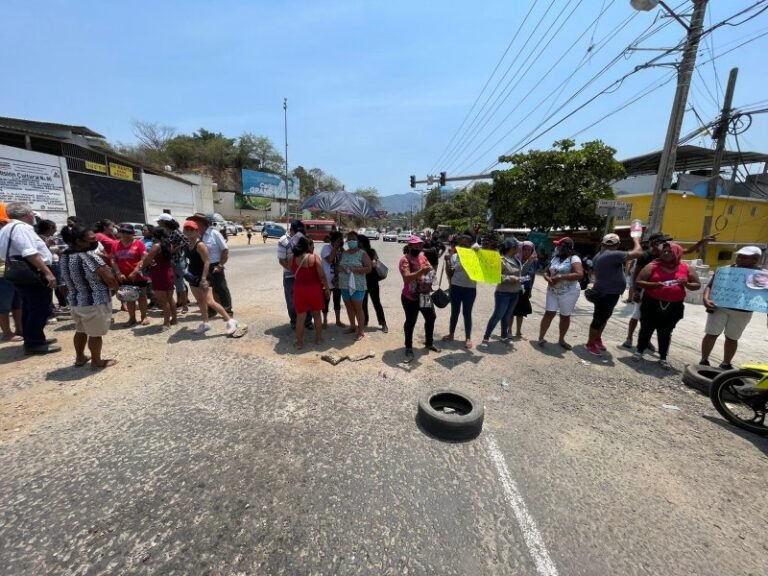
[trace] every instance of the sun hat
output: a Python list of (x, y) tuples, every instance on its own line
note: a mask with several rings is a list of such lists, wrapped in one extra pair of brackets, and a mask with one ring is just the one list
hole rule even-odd
[(196, 222), (192, 220), (186, 220), (183, 225), (183, 228), (188, 228), (192, 229), (199, 230), (199, 226), (198, 226), (197, 222)]
[(608, 246), (615, 246), (620, 243), (620, 239), (618, 235), (614, 233), (609, 233), (604, 236), (602, 240), (602, 244)]
[(415, 235), (411, 235), (407, 241), (407, 244), (412, 245), (419, 244), (423, 244), (423, 240), (419, 237)]
[(198, 221), (202, 222), (207, 226), (209, 226), (211, 222), (210, 218), (205, 214), (201, 212), (196, 212), (186, 220), (189, 221)]
[(129, 224), (120, 224), (118, 231), (119, 233), (130, 234), (135, 234), (135, 230), (133, 226)]
[(750, 256), (758, 256), (758, 257), (762, 256), (762, 251), (759, 247), (755, 246), (745, 246), (741, 248), (736, 252), (737, 255)]
[(171, 215), (167, 213), (163, 213), (155, 220), (158, 222), (169, 222), (174, 220), (174, 219)]

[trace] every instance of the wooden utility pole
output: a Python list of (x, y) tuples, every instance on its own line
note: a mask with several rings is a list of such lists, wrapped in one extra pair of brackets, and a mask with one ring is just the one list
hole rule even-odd
[[(717, 188), (720, 181), (720, 172), (732, 110), (731, 106), (739, 68), (732, 68), (730, 73), (720, 119), (714, 136), (717, 140), (711, 177), (708, 184), (707, 201), (702, 232), (702, 238), (706, 238), (711, 234), (712, 224)], [(699, 256), (706, 264), (707, 245), (705, 242), (700, 248)]]
[(707, 4), (707, 0), (694, 0), (693, 11), (688, 28), (686, 44), (683, 53), (683, 57), (678, 69), (678, 82), (669, 122), (665, 141), (656, 178), (646, 234), (651, 234), (660, 232), (662, 228), (667, 191), (671, 185), (677, 151), (677, 143), (680, 137), (680, 132), (687, 103), (691, 80), (695, 65), (698, 47), (703, 29), (703, 23)]

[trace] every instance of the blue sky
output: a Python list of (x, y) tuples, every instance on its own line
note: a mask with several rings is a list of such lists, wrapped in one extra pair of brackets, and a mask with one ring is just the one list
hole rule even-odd
[[(492, 165), (498, 156), (520, 145), (535, 127), (648, 28), (669, 23), (639, 47), (671, 47), (681, 40), (685, 31), (673, 20), (653, 20), (659, 12), (635, 13), (625, 0), (488, 0), (480, 2), (430, 1), (209, 1), (125, 2), (4, 0), (0, 49), (5, 56), (3, 88), (0, 92), (0, 115), (86, 125), (115, 142), (132, 142), (131, 120), (157, 121), (187, 133), (202, 127), (234, 137), (245, 131), (267, 136), (283, 150), (283, 97), (289, 97), (289, 166), (319, 167), (343, 180), (348, 189), (375, 185), (383, 196), (408, 191), (408, 175), (446, 170), (451, 175), (474, 173)], [(707, 64), (703, 62), (768, 29), (768, 12), (738, 27), (721, 27), (702, 43), (690, 103), (706, 122), (715, 118), (730, 67), (741, 67), (734, 102), (740, 106), (768, 98), (765, 68), (768, 35)], [(577, 135), (577, 141), (599, 138), (618, 149), (619, 159), (661, 148), (675, 85), (671, 81), (616, 115)], [(614, 108), (671, 77), (670, 67), (653, 67), (638, 72), (529, 146), (546, 148), (556, 139), (572, 136)], [(480, 115), (471, 130), (459, 133), (458, 146), (443, 153), (512, 39), (516, 38), (489, 85), (487, 96), (510, 64), (509, 72), (485, 110), (499, 109), (493, 116)], [(551, 120), (555, 120), (658, 53), (638, 50), (621, 59)], [(742, 148), (768, 151), (767, 115), (755, 116), (753, 127), (739, 138)], [(754, 0), (712, 0), (708, 9), (707, 27), (753, 4)], [(697, 126), (693, 111), (686, 115), (683, 134)], [(622, 31), (611, 32), (634, 14)], [(698, 139), (693, 144), (710, 145), (710, 140)], [(679, 11), (690, 11), (690, 0)]]

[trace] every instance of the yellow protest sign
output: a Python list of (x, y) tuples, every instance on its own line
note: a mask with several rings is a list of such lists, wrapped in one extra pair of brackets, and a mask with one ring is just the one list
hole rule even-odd
[(501, 283), (501, 256), (498, 251), (488, 250), (476, 250), (468, 248), (457, 247), (458, 255), (462, 266), (472, 280), (495, 285)]
[(129, 180), (133, 180), (133, 169), (130, 167), (110, 162), (109, 167), (109, 171), (110, 175), (116, 178), (124, 179)]

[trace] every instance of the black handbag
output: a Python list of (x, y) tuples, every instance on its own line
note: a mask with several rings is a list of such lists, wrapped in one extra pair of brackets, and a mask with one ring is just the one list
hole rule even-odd
[(450, 296), (448, 291), (442, 290), (441, 285), (444, 268), (445, 266), (442, 267), (439, 279), (438, 288), (431, 294), (433, 305), (439, 308), (445, 308), (449, 304), (450, 300)]
[(593, 288), (588, 288), (584, 290), (584, 295), (587, 300), (588, 301), (592, 303), (596, 303), (595, 302), (599, 296), (599, 293)]
[(5, 279), (18, 286), (42, 284), (43, 280), (39, 271), (34, 267), (24, 258), (17, 257), (11, 258), (9, 257), (13, 231), (18, 224), (14, 224), (9, 234), (8, 242), (5, 257), (5, 268), (4, 279)]

